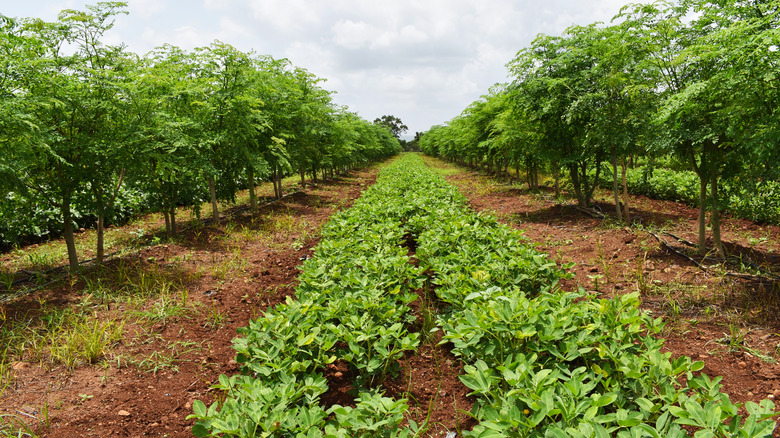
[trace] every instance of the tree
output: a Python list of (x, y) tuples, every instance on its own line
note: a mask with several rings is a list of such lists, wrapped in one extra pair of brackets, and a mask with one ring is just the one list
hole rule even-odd
[[(87, 11), (66, 10), (60, 13), (58, 23), (45, 23), (39, 20), (25, 20), (23, 33), (27, 48), (39, 55), (31, 59), (20, 80), (31, 117), (37, 121), (36, 127), (27, 131), (26, 159), (15, 169), (25, 187), (60, 209), (70, 268), (77, 271), (79, 265), (73, 233), (74, 202), (79, 203), (82, 213), (89, 212), (96, 214), (98, 230), (97, 255), (99, 262), (103, 255), (102, 230), (105, 216), (110, 214), (112, 205), (124, 177), (122, 153), (130, 132), (125, 103), (125, 87), (132, 75), (127, 54), (122, 46), (103, 46), (100, 37), (113, 26), (113, 17), (124, 12), (126, 4), (121, 2), (107, 2), (87, 7)], [(67, 53), (62, 48), (69, 44), (73, 49)]]
[(373, 123), (377, 125), (383, 126), (388, 129), (395, 138), (400, 139), (400, 135), (408, 131), (408, 127), (397, 117), (392, 115), (384, 115), (380, 118), (376, 118)]

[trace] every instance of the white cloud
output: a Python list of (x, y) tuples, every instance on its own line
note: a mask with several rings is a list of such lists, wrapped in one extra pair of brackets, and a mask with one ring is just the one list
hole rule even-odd
[[(373, 2), (354, 0), (129, 0), (130, 16), (119, 16), (106, 42), (126, 42), (130, 50), (143, 53), (167, 42), (187, 49), (209, 45), (215, 38), (243, 50), (289, 58), (292, 63), (328, 80), (323, 87), (337, 91), (334, 100), (370, 120), (385, 114), (397, 115), (409, 126), (411, 132), (427, 130), (431, 125), (445, 122), (488, 91), (492, 84), (507, 81), (506, 65), (519, 50), (529, 45), (538, 33), (559, 34), (572, 24), (586, 25), (596, 21), (609, 22), (625, 0), (596, 0), (585, 2), (577, 0), (494, 0), (483, 2), (468, 0), (397, 0), (393, 2)], [(83, 9), (83, 2), (72, 0), (31, 0), (7, 3), (2, 13), (12, 16), (36, 16), (53, 21), (59, 10), (66, 8)]]

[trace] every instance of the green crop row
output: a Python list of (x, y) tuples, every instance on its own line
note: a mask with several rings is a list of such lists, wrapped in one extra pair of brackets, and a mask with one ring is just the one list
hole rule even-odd
[[(306, 437), (334, 437), (417, 436), (424, 428), (411, 421), (401, 428), (408, 405), (406, 399), (391, 400), (378, 389), (384, 377), (395, 372), (403, 353), (418, 348), (421, 334), (408, 331), (413, 318), (408, 304), (416, 298), (415, 290), (433, 290), (445, 305), (436, 322), (445, 342), (452, 345), (452, 352), (463, 361), (465, 374), (459, 377), (477, 399), (471, 414), (479, 423), (463, 435), (475, 437), (610, 436), (640, 437), (683, 436), (770, 436), (774, 428), (774, 405), (769, 401), (745, 404), (746, 419), (720, 389), (719, 380), (699, 373), (705, 364), (661, 352), (663, 341), (656, 337), (663, 323), (640, 311), (638, 295), (630, 293), (614, 300), (598, 299), (582, 291), (562, 292), (557, 282), (568, 275), (526, 241), (522, 233), (499, 224), (494, 218), (469, 211), (460, 193), (426, 168), (417, 155), (406, 155), (382, 171), (378, 180), (351, 208), (334, 216), (325, 228), (314, 258), (305, 263), (295, 299), (268, 311), (264, 317), (252, 322), (234, 342), (243, 373), (235, 377), (222, 376), (216, 387), (224, 391), (225, 399), (207, 408), (201, 401), (194, 404), (195, 435)], [(348, 365), (359, 393), (354, 407), (324, 406), (320, 397), (328, 391), (326, 367), (337, 362)], [(410, 261), (409, 249), (416, 250), (417, 266)]]
[(433, 213), (436, 219), (419, 235), (417, 253), (421, 265), (436, 272), (433, 281), (439, 298), (450, 305), (450, 311), (438, 318), (444, 333), (443, 341), (453, 344), (453, 353), (463, 359), (465, 374), (460, 379), (478, 399), (471, 413), (480, 423), (463, 435), (475, 437), (676, 437), (688, 436), (686, 431), (695, 431), (695, 436), (770, 436), (775, 426), (773, 402), (766, 400), (760, 404), (746, 403), (747, 419), (738, 414), (739, 407), (720, 391), (720, 378), (712, 379), (698, 372), (705, 366), (686, 357), (672, 358), (670, 353), (660, 353), (663, 341), (653, 336), (661, 332), (662, 322), (640, 311), (637, 293), (610, 300), (596, 298), (582, 291), (565, 292), (556, 285), (562, 275), (549, 260), (522, 242), (519, 233), (466, 210)]
[[(419, 333), (410, 333), (407, 328), (414, 318), (408, 304), (418, 297), (412, 291), (423, 285), (422, 269), (413, 265), (403, 245), (407, 234), (401, 220), (403, 195), (395, 184), (399, 163), (382, 172), (377, 184), (368, 189), (352, 208), (336, 214), (323, 229), (321, 241), (313, 258), (304, 263), (296, 298), (265, 312), (265, 316), (242, 328), (234, 343), (242, 373), (232, 377), (222, 376), (216, 388), (225, 391), (225, 400), (207, 407), (200, 400), (194, 404), (194, 418), (199, 419), (193, 429), (195, 436), (270, 436), (345, 437), (410, 436), (418, 429), (414, 422), (405, 428), (399, 427), (409, 406), (406, 400), (392, 400), (377, 389), (382, 380), (398, 371), (398, 361), (406, 351), (415, 350), (419, 344)], [(337, 362), (348, 364), (354, 387), (359, 391), (355, 406), (323, 406), (320, 399), (328, 390), (325, 368)]]
[[(721, 179), (719, 196), (722, 208), (735, 216), (758, 222), (780, 224), (780, 182), (767, 180), (733, 179)], [(696, 207), (699, 202), (699, 178), (693, 171), (679, 171), (663, 168), (652, 168), (648, 166), (641, 166), (627, 169), (626, 177), (627, 187), (630, 193), (647, 196), (654, 199), (677, 201)], [(605, 168), (600, 177), (599, 185), (604, 188), (612, 188), (612, 179), (611, 168)], [(596, 174), (592, 171), (591, 178)]]

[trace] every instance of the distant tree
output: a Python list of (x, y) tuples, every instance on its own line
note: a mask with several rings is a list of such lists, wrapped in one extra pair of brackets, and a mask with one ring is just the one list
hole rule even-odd
[(406, 132), (408, 128), (399, 118), (391, 115), (383, 115), (382, 117), (374, 120), (373, 124), (384, 126), (390, 131), (392, 135), (398, 139), (400, 139), (400, 135)]

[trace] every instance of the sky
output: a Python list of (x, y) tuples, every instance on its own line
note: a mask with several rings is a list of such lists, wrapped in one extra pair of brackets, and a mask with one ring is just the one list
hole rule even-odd
[[(495, 84), (509, 82), (506, 65), (522, 49), (529, 46), (538, 34), (559, 35), (569, 26), (609, 21), (628, 0), (398, 0), (378, 2), (366, 0), (128, 0), (129, 15), (118, 16), (114, 27), (104, 41), (109, 44), (124, 43), (130, 51), (143, 54), (166, 42), (187, 49), (206, 46), (218, 39), (243, 51), (289, 59), (293, 64), (327, 80), (322, 86), (334, 93), (333, 100), (370, 121), (387, 114), (399, 117), (409, 128), (406, 138), (452, 119)], [(0, 14), (12, 17), (34, 17), (53, 22), (62, 9), (84, 9), (85, 4), (96, 3), (79, 0), (2, 0)]]

